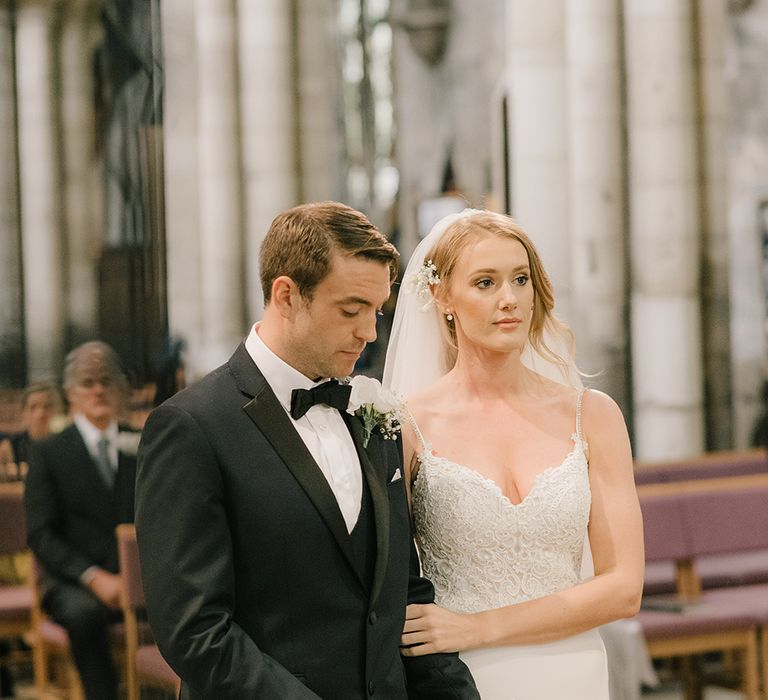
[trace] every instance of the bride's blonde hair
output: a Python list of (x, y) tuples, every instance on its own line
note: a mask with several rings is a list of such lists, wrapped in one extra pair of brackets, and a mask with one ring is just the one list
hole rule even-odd
[[(488, 234), (519, 241), (525, 249), (528, 257), (532, 284), (534, 292), (534, 307), (528, 338), (531, 345), (541, 356), (557, 365), (566, 377), (573, 367), (574, 337), (571, 329), (554, 315), (554, 295), (552, 285), (533, 242), (512, 217), (489, 211), (481, 211), (459, 218), (447, 228), (438, 242), (425, 258), (433, 262), (441, 281), (439, 286), (432, 288), (433, 294), (438, 295), (442, 286), (447, 290), (453, 272), (460, 255), (477, 236)], [(455, 365), (458, 349), (455, 325), (444, 318), (440, 325), (443, 350), (443, 369), (446, 373)], [(545, 330), (569, 351), (567, 358), (557, 354), (545, 341)]]

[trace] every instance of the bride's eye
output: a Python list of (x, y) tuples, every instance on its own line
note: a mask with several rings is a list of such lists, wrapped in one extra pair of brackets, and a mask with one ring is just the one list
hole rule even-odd
[(523, 286), (528, 282), (529, 278), (527, 275), (518, 275), (514, 280), (517, 285), (522, 286)]
[(493, 282), (494, 281), (489, 278), (485, 278), (478, 280), (475, 284), (475, 286), (480, 287), (478, 288), (486, 289), (490, 287), (493, 283)]

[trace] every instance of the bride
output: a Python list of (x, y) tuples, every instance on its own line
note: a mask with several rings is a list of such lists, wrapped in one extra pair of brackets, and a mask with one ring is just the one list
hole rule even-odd
[[(605, 393), (583, 389), (573, 363), (571, 332), (553, 316), (553, 288), (530, 239), (511, 218), (491, 212), (467, 210), (442, 219), (419, 245), (407, 267), (393, 325), (383, 384), (407, 398), (409, 418), (402, 427), (414, 525), (424, 571), (435, 587), (436, 605), (409, 605), (402, 640), (402, 653), (408, 656), (457, 651), (472, 672), (483, 700), (608, 700), (608, 682), (605, 653), (597, 626), (637, 613), (643, 578), (642, 522), (634, 484), (629, 439), (620, 409)], [(581, 576), (591, 554), (595, 575)]]

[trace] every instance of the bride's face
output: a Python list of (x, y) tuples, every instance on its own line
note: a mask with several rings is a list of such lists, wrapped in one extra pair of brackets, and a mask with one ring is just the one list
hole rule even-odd
[(533, 311), (534, 295), (528, 255), (524, 247), (518, 240), (491, 234), (481, 234), (462, 251), (451, 275), (445, 297), (441, 301), (441, 309), (453, 313), (459, 349), (474, 346), (491, 351), (508, 352), (521, 350), (527, 341)]

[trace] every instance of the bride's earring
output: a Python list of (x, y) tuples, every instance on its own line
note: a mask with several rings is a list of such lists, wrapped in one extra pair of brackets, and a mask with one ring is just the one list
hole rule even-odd
[(446, 314), (446, 320), (450, 322), (453, 321), (454, 318), (452, 313), (450, 312), (452, 311), (448, 311)]

